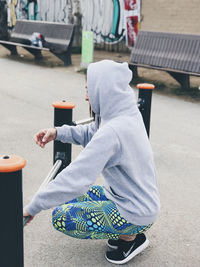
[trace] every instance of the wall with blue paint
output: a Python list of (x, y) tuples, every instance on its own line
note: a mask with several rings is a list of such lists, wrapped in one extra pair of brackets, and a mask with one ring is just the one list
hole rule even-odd
[(8, 12), (8, 26), (12, 28), (15, 25), (17, 17), (18, 18), (22, 19), (39, 20), (40, 18), (39, 13), (38, 0), (7, 0)]
[[(83, 1), (77, 0), (7, 0), (8, 8), (8, 24), (11, 29), (15, 24), (17, 19), (26, 19), (35, 20), (52, 21), (78, 24), (80, 29), (92, 31), (94, 32), (94, 43), (99, 47), (104, 47), (107, 45), (112, 48), (118, 44), (122, 44), (122, 46), (133, 46), (136, 38), (140, 17), (140, 4), (141, 0), (81, 0)], [(80, 31), (77, 31), (77, 35), (80, 35)]]
[(140, 0), (101, 0), (97, 1), (93, 0), (82, 0), (82, 25), (84, 30), (92, 30), (94, 33), (95, 43), (98, 44), (104, 43), (113, 45), (118, 43), (123, 42), (128, 46), (133, 46), (135, 41), (138, 30), (140, 19)]

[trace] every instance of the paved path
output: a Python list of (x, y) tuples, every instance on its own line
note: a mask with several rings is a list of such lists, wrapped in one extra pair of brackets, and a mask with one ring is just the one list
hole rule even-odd
[[(200, 180), (200, 105), (196, 103), (186, 102), (180, 99), (158, 94), (154, 91), (152, 109), (151, 140), (156, 162), (162, 207), (159, 219), (147, 234), (151, 245), (126, 266), (148, 267), (179, 266), (195, 267), (200, 266), (200, 235), (199, 231), (200, 219), (200, 200), (199, 196)], [(17, 154), (22, 156), (28, 161), (23, 173), (24, 203), (27, 204), (49, 171), (52, 165), (52, 145), (50, 144), (43, 150), (36, 146), (33, 141), (33, 135), (41, 128), (53, 126), (53, 109), (51, 105), (52, 101), (65, 99), (74, 102), (77, 106), (74, 111), (74, 121), (88, 116), (88, 107), (84, 100), (84, 75), (75, 72), (73, 67), (66, 68), (62, 67), (49, 68), (15, 61), (7, 58), (0, 58), (0, 125), (0, 154)], [(105, 240), (89, 241), (73, 239), (53, 230), (51, 223), (51, 210), (40, 213), (24, 231), (25, 247), (25, 267), (97, 266), (113, 266), (104, 260), (104, 253), (106, 249), (106, 244)], [(79, 147), (73, 146), (73, 159), (80, 151)], [(102, 182), (100, 177), (98, 182)]]

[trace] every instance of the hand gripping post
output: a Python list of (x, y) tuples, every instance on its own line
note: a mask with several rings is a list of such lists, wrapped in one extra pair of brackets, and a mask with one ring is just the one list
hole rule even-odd
[(24, 267), (23, 238), (23, 212), (22, 189), (22, 168), (26, 165), (26, 161), (22, 158), (18, 156), (14, 155), (4, 156), (0, 155), (0, 180), (1, 184), (0, 189), (0, 209), (1, 213), (0, 226), (1, 231), (0, 238), (1, 249), (0, 262), (0, 266), (5, 267)]
[(142, 115), (144, 123), (147, 133), (147, 134), (149, 138), (150, 130), (150, 124), (151, 106), (152, 92), (155, 87), (153, 84), (143, 83), (139, 84), (137, 84), (137, 88), (139, 89), (138, 106), (139, 109)]

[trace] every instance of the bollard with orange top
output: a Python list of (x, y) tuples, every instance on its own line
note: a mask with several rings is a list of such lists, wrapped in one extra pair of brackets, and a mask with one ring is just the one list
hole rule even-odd
[(142, 115), (144, 123), (147, 133), (148, 137), (150, 133), (150, 124), (151, 106), (152, 92), (155, 87), (153, 84), (145, 83), (141, 83), (136, 85), (139, 90), (138, 103), (138, 107)]
[(4, 156), (0, 155), (0, 180), (1, 184), (0, 189), (0, 210), (1, 214), (0, 225), (1, 232), (0, 236), (1, 250), (0, 262), (0, 266), (5, 267), (24, 267), (23, 238), (23, 210), (22, 187), (22, 168), (26, 165), (26, 161), (22, 158), (18, 156), (14, 155)]
[[(53, 102), (52, 105), (54, 108), (54, 127), (58, 127), (63, 125), (65, 124), (69, 125), (73, 125), (72, 116), (73, 116), (72, 111), (75, 106), (73, 103), (64, 101), (61, 101)], [(71, 144), (66, 143), (66, 144), (63, 143), (55, 140), (54, 143), (53, 162), (54, 163), (58, 160), (62, 160), (62, 164), (58, 172), (62, 170), (71, 163), (71, 154), (72, 148)]]

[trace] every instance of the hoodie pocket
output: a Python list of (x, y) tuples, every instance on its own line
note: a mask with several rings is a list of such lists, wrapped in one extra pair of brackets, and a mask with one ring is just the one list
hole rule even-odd
[(110, 191), (114, 198), (121, 200), (124, 200), (125, 198), (121, 196), (114, 191), (112, 187), (110, 187)]

